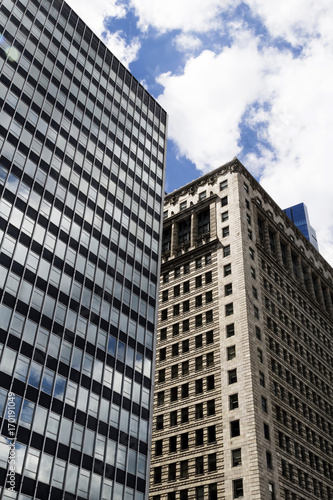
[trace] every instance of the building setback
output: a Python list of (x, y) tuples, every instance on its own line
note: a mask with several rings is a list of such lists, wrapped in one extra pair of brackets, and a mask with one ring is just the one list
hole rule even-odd
[(332, 269), (236, 158), (229, 163), (167, 195), (165, 199), (154, 405), (150, 500), (230, 500), (236, 498), (251, 500), (333, 500), (333, 376)]
[[(159, 274), (160, 233), (164, 175), (166, 113), (70, 8), (62, 0), (2, 0), (0, 7), (0, 289), (0, 431), (0, 499), (35, 499), (144, 500), (148, 493), (147, 471), (149, 466), (155, 331)], [(11, 425), (15, 425), (15, 486), (10, 481), (8, 455), (12, 444)], [(15, 424), (10, 410), (15, 404)]]

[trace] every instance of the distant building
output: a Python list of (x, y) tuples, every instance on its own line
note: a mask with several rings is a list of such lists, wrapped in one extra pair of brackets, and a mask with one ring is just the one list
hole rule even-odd
[(319, 252), (318, 242), (316, 236), (316, 232), (310, 224), (307, 208), (304, 203), (301, 203), (285, 209), (283, 210), (286, 214), (294, 223), (298, 228), (313, 245)]
[[(63, 0), (2, 0), (0, 4), (0, 422), (0, 499), (145, 500), (148, 494), (155, 336), (157, 317), (157, 295), (160, 267), (160, 230), (162, 218), (166, 136), (166, 113), (159, 105)], [(11, 431), (15, 437), (15, 478), (13, 492), (8, 459), (12, 438)], [(15, 426), (10, 412), (15, 405)]]
[(234, 160), (167, 195), (165, 201), (154, 405), (150, 500), (230, 500), (236, 498), (249, 500), (333, 500), (333, 307), (333, 270), (238, 160)]

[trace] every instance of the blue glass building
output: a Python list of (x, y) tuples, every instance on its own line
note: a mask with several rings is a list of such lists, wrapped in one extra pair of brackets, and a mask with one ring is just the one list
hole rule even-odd
[[(153, 381), (155, 329), (159, 275), (160, 229), (164, 182), (166, 113), (63, 0), (0, 0), (0, 421), (0, 499), (143, 500), (147, 497)], [(8, 459), (15, 451), (15, 472), (13, 476)]]
[(283, 210), (286, 214), (304, 235), (312, 244), (318, 251), (319, 249), (316, 234), (316, 232), (310, 224), (307, 208), (304, 203), (301, 203), (285, 209)]

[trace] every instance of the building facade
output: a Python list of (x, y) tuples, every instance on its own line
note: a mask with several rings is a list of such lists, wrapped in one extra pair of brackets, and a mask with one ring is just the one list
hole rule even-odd
[(0, 499), (127, 499), (143, 500), (147, 497), (151, 422), (155, 331), (163, 196), (166, 113), (70, 8), (63, 0), (2, 0), (0, 7), (0, 268), (0, 417)]
[(333, 374), (332, 269), (237, 159), (165, 196), (160, 296), (155, 385), (150, 500), (230, 500), (236, 498), (251, 500), (333, 500), (333, 458)]
[(287, 208), (283, 210), (286, 214), (294, 223), (298, 228), (314, 246), (319, 251), (316, 232), (310, 224), (310, 222), (306, 205), (303, 203), (301, 203)]

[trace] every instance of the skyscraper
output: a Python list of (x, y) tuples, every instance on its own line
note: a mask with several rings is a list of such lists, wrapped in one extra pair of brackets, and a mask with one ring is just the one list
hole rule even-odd
[(333, 458), (333, 369), (333, 291), (332, 286), (333, 270), (238, 160), (235, 160), (165, 196), (159, 316), (154, 405), (150, 500), (230, 500), (236, 498), (251, 500), (333, 500)]
[(316, 231), (314, 229), (310, 224), (310, 222), (306, 205), (303, 203), (301, 203), (285, 209), (283, 210), (287, 215), (294, 223), (298, 228), (306, 237), (313, 245), (319, 251), (318, 244), (316, 235)]
[(1, 414), (0, 461), (0, 499), (142, 499), (147, 497), (154, 337), (159, 269), (159, 241), (164, 175), (166, 113), (70, 8), (62, 0), (2, 0), (0, 8), (0, 170), (1, 194), (0, 217), (0, 298), (0, 404)]

